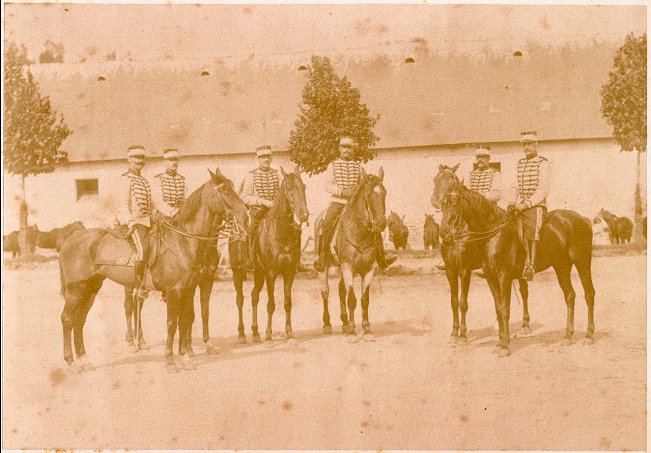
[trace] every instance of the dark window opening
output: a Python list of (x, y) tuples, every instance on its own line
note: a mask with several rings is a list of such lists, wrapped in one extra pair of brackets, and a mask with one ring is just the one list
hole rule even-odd
[(99, 192), (98, 187), (98, 179), (79, 179), (75, 181), (76, 185), (76, 189), (77, 199), (78, 200), (85, 196), (89, 196), (98, 195)]
[(307, 67), (303, 65), (302, 65), (298, 67), (298, 71), (306, 71), (307, 69)]
[(409, 57), (405, 59), (405, 63), (407, 64), (411, 64), (416, 62), (415, 61), (413, 58)]
[(513, 57), (522, 57), (523, 55), (521, 51), (516, 51), (513, 53)]
[(99, 76), (97, 79), (98, 82), (106, 81), (106, 78), (102, 76)]
[(202, 70), (201, 77), (209, 77), (210, 75), (210, 73), (209, 72), (204, 70), (203, 72)]

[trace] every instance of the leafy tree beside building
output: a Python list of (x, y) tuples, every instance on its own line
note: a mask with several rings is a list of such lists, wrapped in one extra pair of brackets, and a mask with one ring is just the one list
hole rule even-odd
[(617, 51), (614, 58), (613, 70), (609, 74), (609, 81), (601, 88), (602, 102), (602, 115), (613, 128), (613, 134), (622, 151), (637, 151), (635, 201), (635, 235), (637, 240), (641, 239), (642, 223), (642, 205), (640, 181), (640, 154), (646, 152), (647, 142), (647, 38), (646, 34), (637, 37), (630, 33), (626, 38), (624, 44)]
[(321, 56), (312, 56), (310, 65), (306, 69), (307, 80), (302, 93), (302, 103), (299, 107), (301, 112), (290, 135), (290, 145), (289, 149), (292, 160), (297, 163), (309, 174), (317, 174), (325, 171), (329, 163), (338, 157), (338, 141), (341, 135), (352, 136), (356, 141), (357, 147), (353, 158), (366, 162), (374, 157), (371, 149), (380, 138), (372, 132), (377, 120), (369, 116), (369, 109), (362, 103), (359, 90), (353, 87), (346, 77), (340, 77), (335, 73), (329, 58)]
[(27, 243), (28, 207), (25, 198), (25, 181), (28, 176), (53, 172), (56, 164), (67, 161), (65, 153), (60, 151), (61, 144), (69, 136), (70, 132), (65, 124), (62, 116), (57, 114), (52, 108), (48, 97), (41, 95), (39, 87), (26, 65), (28, 61), (24, 47), (20, 48), (15, 43), (8, 43), (5, 49), (4, 100), (4, 167), (9, 174), (21, 177), (23, 196), (20, 207), (21, 255), (29, 254)]

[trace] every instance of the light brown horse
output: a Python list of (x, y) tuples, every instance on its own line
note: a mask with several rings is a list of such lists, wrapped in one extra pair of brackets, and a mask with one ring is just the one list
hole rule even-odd
[[(243, 226), (249, 221), (246, 208), (232, 188), (232, 184), (218, 170), (214, 173), (210, 171), (211, 178), (192, 194), (183, 204), (178, 215), (178, 228), (167, 224), (159, 224), (157, 230), (147, 236), (150, 246), (158, 249), (156, 254), (152, 254), (149, 261), (151, 280), (156, 290), (165, 291), (167, 303), (167, 339), (165, 353), (167, 370), (171, 372), (178, 371), (173, 356), (173, 341), (178, 326), (179, 334), (179, 353), (183, 358), (184, 369), (195, 368), (187, 349), (187, 338), (191, 333), (193, 313), (193, 297), (198, 281), (205, 247), (217, 237), (211, 229), (216, 223), (215, 218), (232, 213)], [(94, 369), (87, 358), (83, 338), (83, 330), (87, 315), (104, 280), (108, 278), (124, 286), (135, 286), (133, 267), (114, 265), (97, 265), (96, 260), (98, 248), (103, 238), (109, 234), (108, 230), (94, 228), (75, 232), (64, 244), (60, 252), (61, 289), (65, 302), (61, 317), (64, 343), (64, 360), (76, 371)], [(73, 329), (75, 350), (79, 364), (74, 361), (71, 345)]]
[[(272, 341), (272, 319), (275, 308), (274, 288), (276, 279), (279, 275), (283, 276), (284, 291), (285, 325), (286, 338), (290, 343), (294, 343), (291, 321), (291, 311), (292, 305), (291, 292), (301, 249), (301, 225), (308, 220), (309, 212), (307, 208), (305, 193), (305, 186), (300, 175), (300, 170), (297, 165), (293, 173), (287, 173), (281, 168), (283, 179), (273, 204), (261, 222), (255, 239), (254, 258), (255, 267), (254, 274), (254, 285), (251, 296), (252, 300), (253, 320), (252, 328), (254, 339), (258, 336), (257, 313), (260, 292), (266, 283), (268, 299), (267, 306), (268, 321), (266, 331), (266, 341)], [(240, 326), (242, 323), (242, 312), (238, 301), (238, 306), (240, 317)]]
[[(336, 237), (337, 256), (341, 270), (341, 277), (339, 283), (339, 291), (341, 315), (343, 330), (349, 342), (357, 342), (354, 314), (356, 308), (357, 300), (361, 295), (363, 339), (367, 341), (374, 341), (368, 317), (370, 294), (369, 288), (374, 274), (377, 255), (377, 242), (379, 234), (387, 227), (385, 211), (386, 190), (383, 185), (384, 171), (380, 168), (378, 176), (368, 174), (362, 169), (362, 177), (341, 215), (335, 231)], [(321, 285), (321, 292), (323, 304), (323, 332), (328, 334), (332, 331), (328, 306), (329, 293), (328, 268), (337, 265), (330, 257), (326, 267), (326, 271), (319, 274)], [(358, 274), (362, 278), (360, 296), (356, 296), (353, 285), (353, 278)], [(321, 226), (318, 220), (314, 230), (317, 244)]]

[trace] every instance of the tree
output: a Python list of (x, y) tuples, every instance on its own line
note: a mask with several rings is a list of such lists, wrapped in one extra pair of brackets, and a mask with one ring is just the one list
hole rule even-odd
[(355, 139), (357, 146), (354, 152), (354, 159), (366, 162), (374, 157), (371, 149), (379, 139), (372, 130), (378, 120), (370, 117), (368, 108), (362, 103), (359, 90), (353, 87), (346, 77), (341, 78), (336, 74), (328, 57), (312, 55), (310, 64), (307, 68), (307, 80), (302, 93), (302, 103), (299, 107), (300, 113), (290, 134), (290, 145), (289, 149), (292, 160), (298, 164), (310, 175), (325, 171), (329, 163), (338, 157), (338, 140), (343, 135), (348, 135)]
[(46, 40), (44, 44), (45, 49), (39, 56), (39, 63), (43, 64), (56, 63), (64, 63), (64, 48), (62, 43), (55, 43), (50, 40)]
[(25, 197), (25, 181), (28, 176), (53, 172), (55, 164), (67, 161), (67, 155), (59, 150), (61, 143), (71, 134), (61, 117), (52, 109), (49, 98), (40, 94), (38, 85), (25, 65), (28, 60), (23, 49), (11, 43), (6, 46), (5, 57), (4, 94), (4, 135), (3, 139), (4, 155), (4, 165), (9, 174), (20, 176), (23, 195), (20, 206), (21, 255), (30, 254), (27, 242), (28, 209)]
[(635, 234), (636, 240), (641, 240), (642, 222), (642, 206), (640, 182), (640, 154), (646, 152), (647, 122), (647, 38), (646, 34), (636, 37), (630, 33), (626, 38), (624, 44), (617, 51), (614, 58), (614, 68), (609, 74), (609, 81), (601, 88), (602, 102), (602, 115), (613, 128), (613, 134), (622, 151), (637, 151), (635, 199)]

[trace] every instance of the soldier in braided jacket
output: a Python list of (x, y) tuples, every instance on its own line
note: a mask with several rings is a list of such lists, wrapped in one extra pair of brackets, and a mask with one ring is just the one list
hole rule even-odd
[[(315, 269), (319, 272), (325, 271), (329, 249), (334, 233), (335, 223), (346, 204), (353, 194), (354, 189), (360, 181), (362, 168), (360, 163), (352, 159), (355, 143), (352, 137), (342, 136), (339, 144), (340, 158), (330, 163), (330, 179), (326, 187), (326, 191), (331, 194), (331, 202), (322, 220), (322, 232), (318, 241), (318, 256), (314, 264)], [(378, 254), (377, 261), (380, 269), (384, 269), (395, 262), (398, 257), (386, 257), (382, 239), (378, 233)]]
[[(254, 264), (253, 259), (258, 226), (268, 211), (273, 205), (278, 193), (280, 185), (280, 176), (278, 170), (271, 168), (272, 156), (271, 145), (260, 146), (256, 150), (256, 159), (258, 163), (258, 167), (248, 173), (245, 179), (242, 200), (249, 208), (249, 214), (251, 222), (250, 231), (247, 237), (248, 260), (242, 265), (241, 269), (250, 272), (254, 272)], [(299, 258), (296, 270), (299, 272), (305, 272), (309, 270), (302, 265)]]
[(172, 217), (176, 215), (185, 199), (186, 191), (185, 177), (178, 173), (179, 157), (179, 152), (175, 149), (167, 149), (163, 151), (163, 156), (166, 168), (165, 172), (155, 175), (155, 182), (152, 186), (152, 198), (157, 209), (165, 216)]
[(550, 164), (546, 158), (538, 155), (537, 146), (537, 135), (535, 131), (521, 132), (521, 141), (525, 155), (517, 164), (517, 180), (512, 187), (515, 198), (508, 206), (508, 212), (518, 212), (522, 218), (524, 230), (524, 246), (526, 253), (525, 267), (523, 273), (523, 279), (532, 280), (535, 274), (534, 268), (537, 244), (544, 215), (546, 211), (546, 198), (549, 194), (551, 173)]
[(117, 222), (128, 227), (136, 249), (135, 276), (136, 286), (142, 297), (145, 292), (144, 283), (146, 263), (149, 255), (149, 250), (146, 236), (151, 226), (150, 216), (154, 211), (150, 186), (147, 180), (141, 175), (141, 171), (145, 164), (145, 148), (140, 145), (133, 145), (128, 148), (128, 159), (129, 167), (128, 171), (122, 174), (117, 186), (119, 208)]

